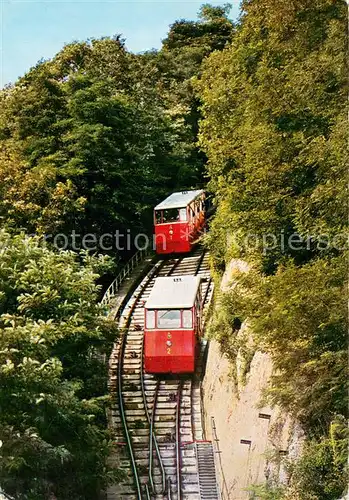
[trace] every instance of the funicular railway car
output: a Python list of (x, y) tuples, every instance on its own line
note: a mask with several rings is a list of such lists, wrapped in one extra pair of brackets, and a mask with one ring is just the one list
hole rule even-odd
[(155, 240), (156, 252), (159, 254), (183, 253), (190, 252), (205, 223), (205, 194), (203, 190), (193, 190), (173, 193), (162, 202), (155, 207), (154, 212)]
[(161, 277), (157, 278), (145, 306), (144, 358), (145, 371), (149, 373), (172, 373), (176, 374), (185, 373), (193, 373), (195, 369), (195, 362), (198, 343), (201, 333), (201, 324), (202, 310), (200, 276), (181, 276), (179, 277)]

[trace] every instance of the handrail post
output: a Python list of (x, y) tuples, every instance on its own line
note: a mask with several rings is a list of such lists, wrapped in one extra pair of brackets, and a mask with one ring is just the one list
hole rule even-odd
[[(217, 435), (217, 430), (216, 428), (214, 416), (211, 416), (212, 437), (213, 443), (212, 442), (213, 450), (214, 464), (215, 468), (216, 478), (216, 487), (218, 496), (220, 500), (224, 497), (224, 493), (221, 490), (218, 477), (219, 477), (218, 470), (218, 466), (216, 458), (216, 455), (221, 452), (219, 452), (219, 448), (217, 444), (219, 441), (219, 439)], [(226, 486), (225, 481), (223, 479), (223, 483), (226, 488)]]

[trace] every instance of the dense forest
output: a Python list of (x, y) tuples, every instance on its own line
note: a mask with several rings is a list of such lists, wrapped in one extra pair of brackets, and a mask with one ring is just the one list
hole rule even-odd
[[(287, 492), (265, 492), (267, 499), (283, 494), (290, 498), (313, 499), (339, 499), (346, 487), (347, 428), (346, 423), (348, 403), (347, 336), (347, 232), (348, 196), (347, 105), (348, 82), (346, 17), (347, 8), (344, 2), (328, 0), (260, 0), (243, 2), (243, 9), (239, 27), (230, 46), (222, 52), (216, 52), (205, 60), (198, 85), (204, 118), (200, 127), (200, 146), (208, 158), (207, 168), (210, 179), (210, 189), (216, 194), (218, 209), (209, 236), (216, 274), (220, 275), (232, 257), (244, 258), (250, 265), (250, 272), (235, 275), (236, 287), (220, 299), (222, 304), (214, 320), (213, 330), (233, 360), (241, 344), (247, 350), (259, 349), (272, 355), (275, 371), (268, 398), (298, 417), (309, 435), (303, 458), (295, 467)], [(254, 347), (237, 335), (237, 325), (247, 318), (253, 334)]]
[[(113, 437), (107, 431), (105, 412), (108, 406), (106, 362), (118, 330), (99, 304), (102, 277), (115, 272), (118, 260), (129, 256), (112, 246), (106, 252), (99, 246), (83, 251), (80, 239), (77, 248), (71, 235), (94, 235), (94, 241), (117, 232), (152, 232), (151, 207), (172, 190), (205, 187), (214, 195), (216, 210), (206, 241), (212, 257), (212, 269), (217, 285), (232, 257), (247, 260), (250, 271), (235, 275), (236, 286), (229, 292), (217, 294), (210, 330), (233, 363), (241, 346), (250, 358), (256, 349), (270, 354), (276, 370), (267, 397), (300, 421), (307, 435), (302, 457), (290, 467), (288, 485), (266, 484), (257, 490), (261, 499), (339, 500), (347, 484), (347, 234), (347, 115), (347, 6), (339, 0), (243, 0), (238, 22), (229, 20), (230, 4), (221, 7), (201, 6), (197, 21), (177, 20), (170, 27), (161, 49), (138, 54), (130, 53), (120, 35), (66, 45), (52, 60), (42, 61), (0, 93), (0, 489), (15, 499), (97, 500), (108, 485), (121, 475), (107, 463)], [(239, 324), (247, 319), (254, 341), (238, 336)]]

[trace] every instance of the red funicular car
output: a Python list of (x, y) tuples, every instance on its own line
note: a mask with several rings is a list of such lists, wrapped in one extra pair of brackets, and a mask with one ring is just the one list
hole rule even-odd
[(177, 192), (172, 194), (154, 208), (155, 241), (156, 251), (159, 254), (183, 253), (191, 251), (193, 245), (205, 223), (205, 194), (203, 190)]
[(195, 371), (196, 348), (201, 332), (201, 295), (200, 276), (187, 276), (175, 277), (161, 277), (157, 278), (145, 306), (145, 326), (144, 355), (145, 371), (149, 373), (191, 373)]

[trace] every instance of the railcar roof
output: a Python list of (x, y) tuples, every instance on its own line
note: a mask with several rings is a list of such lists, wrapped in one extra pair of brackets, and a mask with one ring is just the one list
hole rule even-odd
[(159, 210), (175, 208), (179, 208), (187, 206), (190, 203), (198, 196), (204, 192), (203, 190), (194, 190), (190, 191), (177, 192), (173, 193), (169, 196), (163, 201), (155, 207), (155, 210)]
[(148, 309), (181, 309), (193, 307), (200, 284), (201, 279), (199, 276), (195, 276), (185, 275), (187, 276), (165, 277), (156, 278), (155, 282), (145, 306)]

